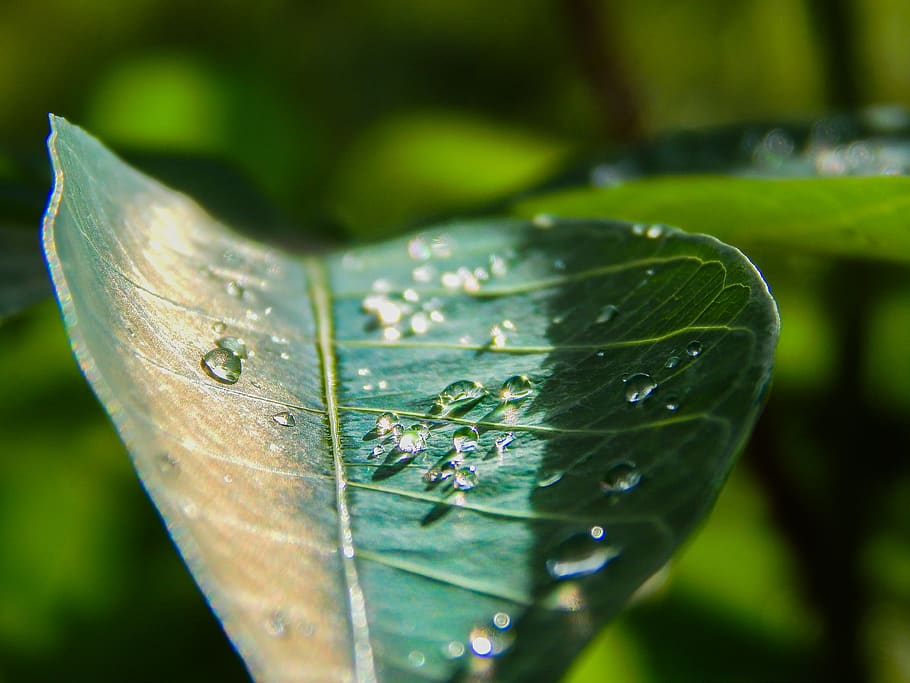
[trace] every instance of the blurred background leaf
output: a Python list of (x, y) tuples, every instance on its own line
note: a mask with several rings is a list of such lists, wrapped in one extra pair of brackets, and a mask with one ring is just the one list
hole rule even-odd
[[(2, 216), (35, 231), (49, 182), (44, 144), (49, 110), (89, 127), (136, 162), (252, 232), (296, 244), (375, 237), (424, 218), (490, 202), (558, 172), (572, 157), (678, 128), (741, 122), (810, 120), (827, 111), (885, 101), (910, 106), (910, 5), (902, 0), (708, 0), (698, 3), (634, 0), (460, 0), (363, 0), (355, 5), (272, 0), (256, 3), (160, 0), (50, 0), (0, 4), (0, 197), (8, 197), (6, 180), (31, 188)], [(670, 571), (665, 583), (604, 633), (568, 677), (572, 681), (910, 680), (910, 479), (906, 453), (910, 452), (910, 279), (906, 268), (758, 249), (749, 251), (769, 280), (784, 313), (775, 388), (756, 437), (707, 525)], [(0, 680), (245, 680), (245, 674), (170, 545), (109, 425), (71, 361), (56, 308), (48, 302), (0, 326), (3, 426), (0, 438), (0, 619)], [(221, 167), (251, 191), (241, 202), (237, 182), (204, 182)], [(174, 171), (142, 165), (143, 155)]]

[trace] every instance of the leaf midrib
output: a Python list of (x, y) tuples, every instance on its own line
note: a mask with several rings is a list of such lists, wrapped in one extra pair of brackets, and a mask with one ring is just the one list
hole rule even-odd
[(352, 632), (355, 679), (362, 683), (375, 683), (377, 679), (365, 607), (365, 601), (354, 559), (353, 533), (347, 498), (347, 484), (344, 473), (337, 403), (333, 324), (329, 286), (324, 263), (316, 258), (306, 258), (303, 263), (309, 287), (317, 336), (316, 343), (321, 365), (327, 419), (335, 472), (339, 543), (342, 553), (341, 561), (347, 590), (348, 610)]

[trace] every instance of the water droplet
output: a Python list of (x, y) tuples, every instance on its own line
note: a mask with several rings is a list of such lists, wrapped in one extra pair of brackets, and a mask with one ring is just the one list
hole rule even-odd
[(244, 296), (245, 291), (244, 287), (234, 280), (232, 280), (227, 283), (226, 288), (227, 293), (231, 296), (236, 298), (240, 298)]
[(460, 466), (455, 469), (453, 481), (453, 487), (458, 490), (470, 490), (476, 487), (478, 483), (478, 479), (475, 466), (471, 465)]
[(388, 387), (388, 382), (385, 380), (380, 380), (377, 385), (378, 389), (383, 390), (387, 389)]
[(490, 346), (493, 348), (504, 348), (507, 342), (507, 337), (503, 329), (500, 324), (494, 324), (490, 329), (489, 336), (490, 334)]
[(244, 341), (240, 338), (227, 336), (229, 337), (222, 337), (216, 340), (216, 346), (223, 349), (227, 349), (233, 352), (237, 356), (242, 359), (247, 359), (248, 355), (248, 350)]
[(219, 335), (223, 333), (227, 328), (226, 324), (222, 321), (217, 321), (212, 324), (211, 328), (214, 333)]
[(268, 616), (265, 623), (266, 632), (273, 637), (281, 637), (285, 635), (287, 631), (287, 625), (284, 617), (281, 612), (275, 611)]
[(159, 471), (166, 475), (171, 475), (177, 472), (179, 465), (178, 461), (171, 454), (160, 454), (157, 459)]
[(504, 612), (497, 612), (493, 617), (492, 622), (495, 627), (501, 630), (505, 630), (509, 628), (511, 624), (511, 619), (510, 615)]
[(225, 474), (223, 477), (224, 482), (230, 485), (233, 481), (233, 476), (230, 474)]
[(461, 657), (465, 654), (465, 648), (463, 643), (456, 641), (450, 641), (443, 650), (444, 656), (449, 659), (457, 659)]
[(671, 355), (668, 359), (665, 365), (666, 369), (672, 369), (676, 367), (680, 361), (679, 357), (675, 355)]
[(639, 236), (644, 235), (647, 226), (643, 224), (635, 224), (631, 226), (631, 231), (634, 235)]
[(214, 379), (220, 382), (228, 384), (234, 384), (239, 380), (242, 370), (242, 359), (229, 349), (219, 347), (208, 352), (202, 357), (202, 365), (205, 371)]
[(562, 271), (566, 269), (566, 265), (564, 260), (560, 259), (554, 259), (553, 266), (555, 270)]
[(604, 538), (603, 530), (599, 527), (594, 527), (601, 530), (598, 537), (589, 532), (575, 534), (566, 539), (556, 550), (553, 556), (545, 562), (547, 570), (554, 579), (564, 579), (588, 575), (598, 572), (620, 553), (618, 549), (603, 542)]
[(506, 630), (501, 630), (490, 625), (479, 626), (472, 629), (469, 635), (469, 641), (471, 649), (474, 655), (481, 657), (487, 657), (498, 656), (507, 650), (511, 645), (514, 639), (510, 631)]
[(394, 327), (385, 327), (383, 330), (383, 339), (387, 341), (398, 341), (401, 337), (401, 331)]
[(513, 443), (516, 437), (513, 432), (508, 432), (501, 435), (494, 440), (494, 444), (497, 451), (501, 454), (506, 450), (511, 443)]
[(561, 470), (556, 470), (552, 471), (542, 471), (538, 473), (537, 480), (537, 486), (541, 488), (546, 488), (554, 485), (560, 482), (564, 476), (564, 472)]
[(636, 373), (623, 380), (626, 385), (626, 400), (631, 403), (636, 403), (645, 400), (659, 386), (647, 373)]
[(384, 454), (385, 450), (384, 445), (378, 445), (372, 448), (369, 458), (374, 458), (378, 457)]
[(418, 302), (420, 298), (419, 294), (415, 289), (407, 288), (402, 293), (402, 298), (406, 301), (413, 303)]
[(283, 360), (289, 360), (291, 355), (287, 352), (282, 351), (279, 355), (279, 357)]
[(407, 248), (409, 256), (415, 260), (426, 260), (432, 257), (432, 252), (430, 246), (422, 235), (411, 239), (408, 243)]
[(369, 368), (361, 368), (357, 369), (357, 375), (360, 376), (367, 376), (371, 374), (371, 372)]
[(555, 218), (549, 214), (542, 213), (535, 215), (532, 219), (532, 224), (539, 229), (552, 229), (555, 225)]
[(432, 239), (431, 245), (431, 249), (434, 257), (439, 258), (447, 258), (451, 256), (452, 251), (450, 242), (448, 236), (442, 235)]
[(611, 494), (627, 492), (640, 484), (642, 476), (640, 471), (635, 464), (629, 461), (622, 460), (614, 463), (608, 468), (600, 483), (601, 490), (606, 494)]
[(410, 317), (410, 326), (412, 333), (419, 335), (424, 334), (430, 329), (430, 319), (425, 312), (417, 312)]
[(671, 412), (675, 412), (679, 409), (680, 405), (679, 406), (679, 401), (674, 398), (670, 398), (672, 399), (668, 399), (665, 405), (666, 409)]
[(490, 270), (491, 274), (496, 277), (502, 277), (506, 275), (508, 271), (508, 266), (505, 259), (501, 256), (496, 254), (491, 254), (489, 258)]
[(432, 281), (436, 270), (431, 266), (426, 264), (414, 268), (412, 272), (412, 278), (414, 282), (425, 283)]
[(654, 224), (647, 228), (645, 235), (648, 239), (656, 239), (660, 237), (664, 234), (664, 226), (660, 224)]
[(699, 356), (702, 352), (702, 346), (700, 342), (696, 340), (689, 343), (686, 348), (686, 352), (690, 357), (695, 358)]
[(453, 448), (459, 453), (475, 451), (479, 444), (479, 436), (477, 428), (471, 424), (457, 428), (453, 434)]
[(521, 400), (527, 398), (532, 392), (532, 384), (529, 378), (524, 375), (517, 375), (511, 377), (504, 382), (499, 392), (499, 398), (503, 401), (509, 402)]
[(409, 653), (408, 658), (409, 663), (413, 666), (417, 668), (421, 667), (425, 664), (426, 660), (425, 655), (421, 652), (417, 650), (414, 650)]
[(420, 429), (412, 426), (402, 432), (398, 440), (397, 448), (403, 453), (414, 454), (423, 451), (426, 447), (426, 438)]
[(375, 432), (380, 436), (384, 436), (393, 431), (396, 426), (400, 425), (400, 419), (398, 415), (390, 412), (385, 412), (376, 419), (375, 428)]
[(296, 419), (292, 413), (286, 411), (284, 412), (280, 412), (272, 416), (272, 419), (279, 425), (287, 427), (291, 427), (296, 425)]
[(611, 321), (616, 316), (619, 311), (617, 306), (610, 304), (603, 307), (595, 320), (596, 323), (605, 323)]
[(424, 481), (428, 484), (432, 484), (441, 481), (443, 481), (453, 476), (461, 463), (456, 459), (449, 459), (441, 461), (428, 469), (423, 476)]
[(483, 398), (486, 393), (485, 387), (478, 382), (470, 380), (458, 380), (448, 385), (436, 398), (430, 412), (434, 415), (445, 416), (454, 412), (460, 413), (468, 410)]

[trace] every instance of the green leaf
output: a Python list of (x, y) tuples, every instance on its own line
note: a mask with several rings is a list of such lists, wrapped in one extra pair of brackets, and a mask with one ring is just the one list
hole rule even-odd
[(902, 262), (910, 261), (910, 222), (907, 218), (910, 188), (910, 115), (899, 109), (877, 107), (852, 116), (836, 116), (805, 125), (731, 127), (708, 131), (677, 133), (619, 154), (600, 164), (570, 172), (516, 201), (511, 211), (520, 217), (545, 213), (567, 217), (608, 217), (646, 223), (668, 223), (695, 232), (703, 232), (740, 246), (763, 247)]
[[(182, 555), (257, 680), (440, 680), (487, 675), (497, 680), (553, 679), (707, 513), (761, 407), (778, 330), (777, 309), (757, 271), (738, 251), (709, 238), (667, 229), (638, 235), (626, 224), (604, 221), (483, 221), (436, 226), (417, 236), (321, 256), (281, 254), (228, 232), (186, 199), (127, 167), (81, 130), (55, 117), (49, 144), (57, 178), (45, 225), (45, 247), (65, 320), (81, 367), (110, 413)], [(448, 459), (463, 461), (446, 478)], [(404, 430), (382, 431), (399, 419)], [(457, 429), (463, 453), (453, 452)]]

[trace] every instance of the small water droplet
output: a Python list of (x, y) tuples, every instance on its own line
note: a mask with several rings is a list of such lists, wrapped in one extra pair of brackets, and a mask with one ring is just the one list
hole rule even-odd
[(555, 225), (555, 218), (549, 214), (542, 213), (535, 215), (532, 219), (532, 224), (539, 229), (552, 229)]
[(486, 391), (481, 383), (470, 380), (458, 380), (445, 387), (436, 398), (429, 413), (436, 415), (445, 416), (453, 412), (463, 412), (472, 407), (484, 397)]
[(384, 436), (393, 431), (396, 426), (400, 424), (400, 419), (398, 415), (390, 412), (385, 412), (376, 419), (375, 428), (375, 432), (380, 436)]
[(477, 428), (471, 424), (457, 428), (453, 434), (453, 447), (457, 453), (475, 451), (479, 444), (479, 436)]
[(496, 277), (502, 277), (506, 275), (508, 271), (508, 266), (505, 259), (501, 256), (496, 254), (491, 254), (489, 258), (490, 270), (491, 274)]
[(626, 385), (626, 400), (630, 403), (636, 403), (645, 400), (659, 386), (647, 373), (634, 373), (623, 380)]
[(412, 315), (410, 319), (410, 327), (412, 332), (418, 335), (425, 334), (430, 328), (430, 318), (425, 312), (417, 312)]
[(671, 355), (668, 359), (665, 365), (666, 369), (672, 369), (676, 367), (680, 361), (679, 357), (675, 355)]
[(513, 432), (507, 432), (495, 438), (494, 444), (497, 451), (501, 454), (513, 443), (516, 437)]
[(431, 249), (434, 257), (443, 259), (451, 257), (452, 249), (449, 238), (447, 235), (440, 235), (440, 236), (433, 238), (431, 244)]
[(610, 304), (603, 307), (595, 320), (596, 323), (605, 323), (611, 321), (616, 316), (619, 311), (618, 307), (612, 304)]
[(507, 337), (501, 325), (499, 324), (494, 324), (490, 329), (489, 336), (490, 334), (490, 346), (493, 348), (504, 348), (507, 342)]
[(607, 470), (600, 483), (601, 490), (606, 494), (613, 494), (626, 492), (634, 488), (640, 484), (642, 476), (640, 471), (634, 463), (625, 460), (621, 460), (612, 464)]
[(476, 487), (478, 483), (478, 479), (475, 466), (471, 465), (460, 466), (455, 469), (452, 486), (456, 489), (463, 491), (470, 490)]
[(198, 506), (194, 503), (190, 502), (185, 504), (182, 509), (184, 514), (191, 519), (195, 519), (198, 515)]
[(214, 333), (219, 335), (223, 333), (227, 328), (226, 324), (222, 321), (217, 321), (212, 324), (211, 328)]
[(699, 356), (702, 352), (702, 346), (700, 342), (696, 340), (689, 343), (686, 348), (686, 352), (690, 357), (695, 358)]
[(287, 352), (282, 351), (279, 355), (282, 360), (289, 360), (291, 355)]
[(380, 380), (377, 385), (378, 389), (383, 390), (387, 389), (388, 387), (388, 382), (385, 380)]
[(517, 375), (509, 378), (504, 382), (499, 392), (499, 398), (504, 402), (517, 401), (527, 398), (532, 392), (532, 384), (530, 379), (525, 375)]
[(378, 445), (372, 448), (369, 458), (374, 458), (378, 457), (384, 454), (385, 450), (384, 445)]
[(383, 330), (383, 339), (386, 341), (398, 341), (401, 337), (401, 332), (398, 328), (394, 327), (385, 327)]
[(230, 474), (225, 474), (223, 477), (223, 481), (228, 484), (231, 484), (233, 481), (233, 476)]
[(202, 365), (205, 371), (214, 379), (220, 382), (228, 384), (234, 384), (239, 380), (242, 370), (242, 359), (229, 349), (219, 347), (208, 352), (202, 357)]
[(463, 643), (456, 641), (451, 641), (444, 647), (443, 652), (444, 656), (449, 659), (457, 659), (463, 657), (466, 651)]
[(511, 625), (511, 619), (510, 615), (504, 612), (497, 612), (493, 617), (492, 622), (495, 627), (501, 630), (507, 630)]
[(469, 635), (469, 641), (471, 649), (474, 655), (481, 657), (487, 657), (498, 656), (507, 650), (515, 639), (509, 630), (501, 630), (490, 625), (479, 626), (472, 629)]
[(418, 302), (420, 298), (419, 294), (415, 289), (407, 288), (402, 293), (402, 297), (405, 301), (409, 302), (414, 303)]
[(414, 268), (412, 272), (412, 279), (414, 282), (425, 283), (432, 281), (436, 270), (431, 266), (426, 264)]
[(157, 459), (159, 470), (163, 473), (161, 474), (170, 475), (174, 474), (178, 471), (179, 464), (176, 458), (169, 454), (160, 454)]
[(428, 484), (432, 484), (437, 482), (446, 480), (454, 475), (458, 467), (461, 464), (459, 459), (451, 459), (441, 461), (428, 469), (423, 476), (424, 481)]
[(369, 368), (361, 368), (357, 369), (357, 375), (360, 376), (367, 376), (371, 374), (371, 372)]
[(631, 230), (632, 233), (637, 236), (643, 236), (648, 226), (639, 223), (632, 225)]
[(282, 426), (291, 427), (296, 425), (296, 419), (292, 413), (286, 411), (277, 413), (272, 416), (273, 421)]
[(680, 405), (679, 406), (679, 401), (674, 398), (669, 398), (665, 405), (666, 409), (671, 412), (675, 412), (679, 409)]
[(232, 280), (227, 283), (226, 288), (227, 293), (231, 296), (236, 298), (240, 298), (244, 296), (245, 291), (244, 287), (235, 280)]
[(241, 338), (226, 336), (228, 337), (222, 337), (216, 340), (216, 346), (223, 349), (227, 349), (233, 352), (237, 356), (242, 359), (247, 359), (249, 354), (245, 342)]
[(410, 454), (415, 454), (423, 451), (426, 447), (426, 438), (420, 429), (412, 426), (402, 432), (398, 440), (397, 448), (400, 452)]
[(555, 259), (553, 263), (554, 270), (562, 271), (566, 269), (566, 265), (564, 260), (560, 259)]
[(408, 658), (409, 663), (413, 666), (417, 668), (424, 666), (426, 659), (425, 655), (421, 652), (417, 650), (414, 650), (409, 653)]
[(423, 236), (419, 236), (412, 239), (408, 243), (407, 248), (409, 256), (415, 260), (426, 260), (432, 257), (431, 247)]
[(647, 228), (645, 232), (645, 236), (649, 239), (656, 239), (660, 237), (664, 234), (664, 226), (660, 224), (654, 224)]
[(565, 579), (593, 574), (599, 571), (621, 553), (618, 549), (605, 543), (603, 529), (597, 538), (589, 532), (575, 534), (566, 539), (556, 550), (553, 556), (545, 562), (547, 570), (554, 579)]
[(278, 611), (274, 611), (268, 616), (265, 623), (266, 632), (273, 637), (281, 637), (285, 635), (287, 631), (287, 625), (284, 617), (282, 613)]

